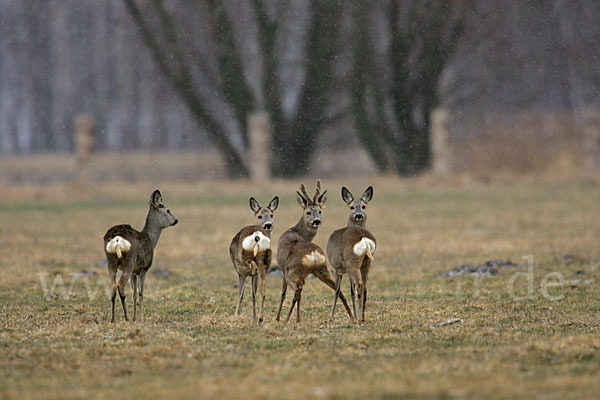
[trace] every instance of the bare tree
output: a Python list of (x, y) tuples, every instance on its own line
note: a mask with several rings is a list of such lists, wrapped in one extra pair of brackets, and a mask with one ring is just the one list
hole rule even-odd
[[(274, 136), (272, 146), (272, 171), (275, 175), (290, 176), (300, 174), (308, 164), (318, 134), (328, 120), (328, 105), (333, 83), (333, 60), (336, 55), (339, 31), (336, 21), (340, 2), (323, 0), (278, 2), (254, 0), (249, 3), (244, 1), (210, 0), (204, 3), (185, 2), (183, 14), (172, 1), (168, 5), (161, 0), (153, 0), (147, 5), (135, 0), (124, 0), (128, 10), (163, 73), (170, 81), (200, 126), (204, 128), (226, 160), (231, 176), (247, 176), (248, 172), (245, 150), (248, 140), (245, 123), (247, 116), (258, 111), (266, 112), (270, 118)], [(290, 82), (283, 76), (291, 70), (300, 71), (300, 77), (296, 76), (296, 90), (290, 92)], [(205, 24), (202, 29), (194, 28), (195, 24)], [(286, 43), (291, 34), (295, 41)], [(196, 11), (195, 18), (185, 18)], [(295, 33), (290, 31), (290, 26), (297, 28)]]
[[(430, 165), (430, 114), (439, 102), (438, 85), (445, 67), (450, 60), (461, 36), (471, 5), (469, 0), (439, 2), (411, 0), (393, 0), (382, 5), (378, 2), (361, 0), (354, 3), (354, 67), (351, 87), (352, 113), (359, 138), (370, 154), (379, 170), (394, 168), (400, 175), (410, 175), (420, 172)], [(380, 39), (389, 37), (388, 44)]]

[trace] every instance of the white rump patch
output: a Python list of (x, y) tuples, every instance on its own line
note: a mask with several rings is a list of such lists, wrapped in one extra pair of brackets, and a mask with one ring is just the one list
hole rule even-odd
[(119, 236), (115, 236), (107, 243), (106, 247), (106, 251), (111, 254), (116, 254), (120, 258), (122, 257), (122, 253), (127, 253), (131, 248), (131, 243), (127, 240)]
[(257, 247), (256, 253), (270, 249), (271, 239), (259, 231), (257, 231), (243, 239), (242, 244), (243, 249), (247, 251), (253, 251)]
[(374, 241), (366, 237), (363, 237), (362, 239), (353, 246), (353, 250), (356, 255), (359, 256), (364, 256), (367, 252), (367, 248), (371, 254), (371, 255), (375, 253), (376, 246)]
[(306, 255), (302, 257), (302, 264), (306, 265), (307, 266), (313, 266), (319, 264), (325, 263), (326, 259), (324, 255), (318, 251), (317, 250), (313, 250), (313, 251)]

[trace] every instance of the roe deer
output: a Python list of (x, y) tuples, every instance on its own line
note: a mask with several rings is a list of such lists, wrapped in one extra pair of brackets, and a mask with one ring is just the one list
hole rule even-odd
[[(311, 273), (333, 289), (335, 289), (333, 277), (328, 269), (325, 255), (322, 249), (311, 242), (321, 224), (321, 215), (323, 206), (326, 200), (326, 190), (321, 194), (320, 181), (317, 181), (317, 188), (312, 200), (307, 193), (303, 183), (300, 187), (301, 193), (297, 192), (299, 205), (303, 208), (303, 213), (298, 223), (283, 234), (278, 241), (277, 261), (283, 273), (282, 292), (276, 319), (279, 322), (282, 306), (286, 295), (287, 285), (294, 291), (294, 297), (286, 321), (288, 321), (296, 305), (297, 307), (297, 322), (300, 322), (300, 307), (301, 293), (307, 276)], [(351, 311), (341, 291), (339, 295), (351, 319), (353, 320)]]
[[(104, 249), (108, 264), (108, 270), (112, 284), (112, 292), (111, 296), (112, 308), (111, 322), (114, 322), (115, 300), (117, 290), (118, 290), (124, 313), (125, 320), (128, 321), (127, 312), (125, 302), (124, 286), (131, 276), (134, 309), (133, 322), (136, 318), (138, 291), (138, 277), (139, 279), (139, 293), (140, 319), (143, 323), (143, 290), (146, 273), (152, 265), (154, 249), (157, 243), (162, 230), (167, 227), (176, 225), (178, 221), (164, 205), (160, 191), (155, 189), (150, 198), (149, 209), (144, 227), (141, 232), (136, 230), (127, 224), (114, 226), (109, 229), (104, 236)], [(116, 283), (117, 269), (122, 271), (118, 285)]]
[[(376, 246), (376, 239), (365, 227), (367, 219), (366, 207), (373, 195), (373, 189), (370, 185), (360, 198), (355, 200), (353, 196), (346, 187), (342, 187), (342, 199), (350, 207), (350, 212), (347, 227), (334, 231), (328, 239), (327, 250), (328, 259), (336, 274), (335, 285), (335, 295), (331, 315), (333, 320), (338, 295), (342, 294), (340, 290), (342, 274), (348, 273), (351, 284), (351, 293), (354, 315), (364, 323), (365, 317), (365, 308), (367, 296), (366, 284), (371, 263)], [(355, 301), (355, 291), (358, 296), (358, 312)]]
[(233, 238), (229, 249), (230, 257), (239, 277), (239, 295), (235, 313), (239, 316), (244, 292), (245, 281), (248, 276), (252, 276), (253, 323), (256, 323), (256, 295), (258, 280), (260, 278), (261, 301), (259, 323), (262, 323), (265, 297), (265, 281), (267, 272), (270, 266), (272, 257), (271, 244), (271, 235), (273, 227), (273, 219), (274, 213), (278, 206), (279, 199), (276, 195), (266, 207), (262, 207), (252, 196), (249, 201), (251, 210), (254, 212), (256, 224), (244, 227)]

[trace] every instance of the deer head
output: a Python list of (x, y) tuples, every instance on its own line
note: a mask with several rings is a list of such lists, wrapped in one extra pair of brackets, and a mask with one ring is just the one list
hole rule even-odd
[(274, 217), (274, 213), (278, 206), (279, 200), (278, 196), (275, 196), (270, 202), (267, 207), (261, 207), (259, 203), (253, 198), (255, 197), (250, 197), (249, 202), (251, 210), (254, 212), (256, 225), (260, 226), (268, 232), (270, 233), (273, 229)]
[(321, 223), (321, 218), (322, 210), (327, 199), (326, 195), (328, 190), (321, 192), (321, 187), (320, 180), (317, 181), (317, 187), (314, 196), (311, 198), (308, 194), (304, 185), (300, 184), (300, 189), (301, 193), (297, 191), (298, 201), (304, 211), (303, 216), (303, 221), (308, 228), (314, 230), (318, 229)]
[(149, 205), (149, 210), (147, 218), (147, 225), (161, 229), (163, 229), (167, 227), (176, 225), (178, 222), (177, 218), (173, 215), (169, 209), (163, 204), (162, 196), (159, 190), (155, 190), (152, 194), (150, 198)]
[(350, 210), (348, 226), (364, 226), (367, 220), (366, 207), (369, 202), (373, 196), (373, 190), (372, 186), (369, 186), (362, 195), (359, 199), (355, 199), (351, 193), (346, 187), (342, 187), (341, 192), (342, 197), (343, 201), (347, 204)]

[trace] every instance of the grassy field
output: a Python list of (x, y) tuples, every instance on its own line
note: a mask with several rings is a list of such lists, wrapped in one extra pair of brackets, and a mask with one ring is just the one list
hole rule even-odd
[[(252, 193), (263, 204), (278, 193), (282, 201), (276, 214), (274, 238), (298, 220), (301, 211), (293, 196), (299, 182), (281, 182), (255, 187), (245, 182), (152, 183), (96, 185), (83, 189), (59, 183), (44, 186), (4, 185), (0, 208), (0, 398), (201, 398), (382, 398), (593, 398), (600, 392), (600, 295), (599, 290), (600, 186), (593, 181), (525, 178), (486, 179), (426, 177), (414, 180), (386, 178), (323, 181), (330, 193), (323, 225), (315, 241), (324, 248), (330, 232), (346, 223), (347, 212), (338, 192), (342, 183), (356, 194), (372, 183), (376, 191), (368, 211), (370, 228), (379, 241), (371, 274), (366, 324), (352, 325), (339, 305), (333, 323), (327, 318), (334, 294), (319, 281), (310, 279), (304, 291), (302, 324), (274, 322), (282, 278), (268, 277), (265, 324), (252, 326), (250, 297), (246, 295), (242, 317), (234, 317), (237, 278), (228, 257), (229, 242), (240, 227), (253, 222), (247, 199)], [(148, 275), (144, 323), (125, 323), (118, 307), (116, 324), (109, 324), (108, 276), (103, 261), (102, 237), (108, 226), (126, 222), (142, 228), (149, 195), (157, 185), (180, 224), (163, 232), (152, 269), (167, 269), (168, 276)], [(462, 264), (505, 258), (524, 265), (531, 256), (534, 267), (509, 268), (495, 276), (440, 277), (441, 273)], [(288, 310), (292, 295), (288, 294), (284, 312)], [(128, 306), (131, 313), (131, 293), (128, 285)], [(452, 317), (463, 321), (444, 325)], [(347, 276), (342, 287), (348, 292)]]

